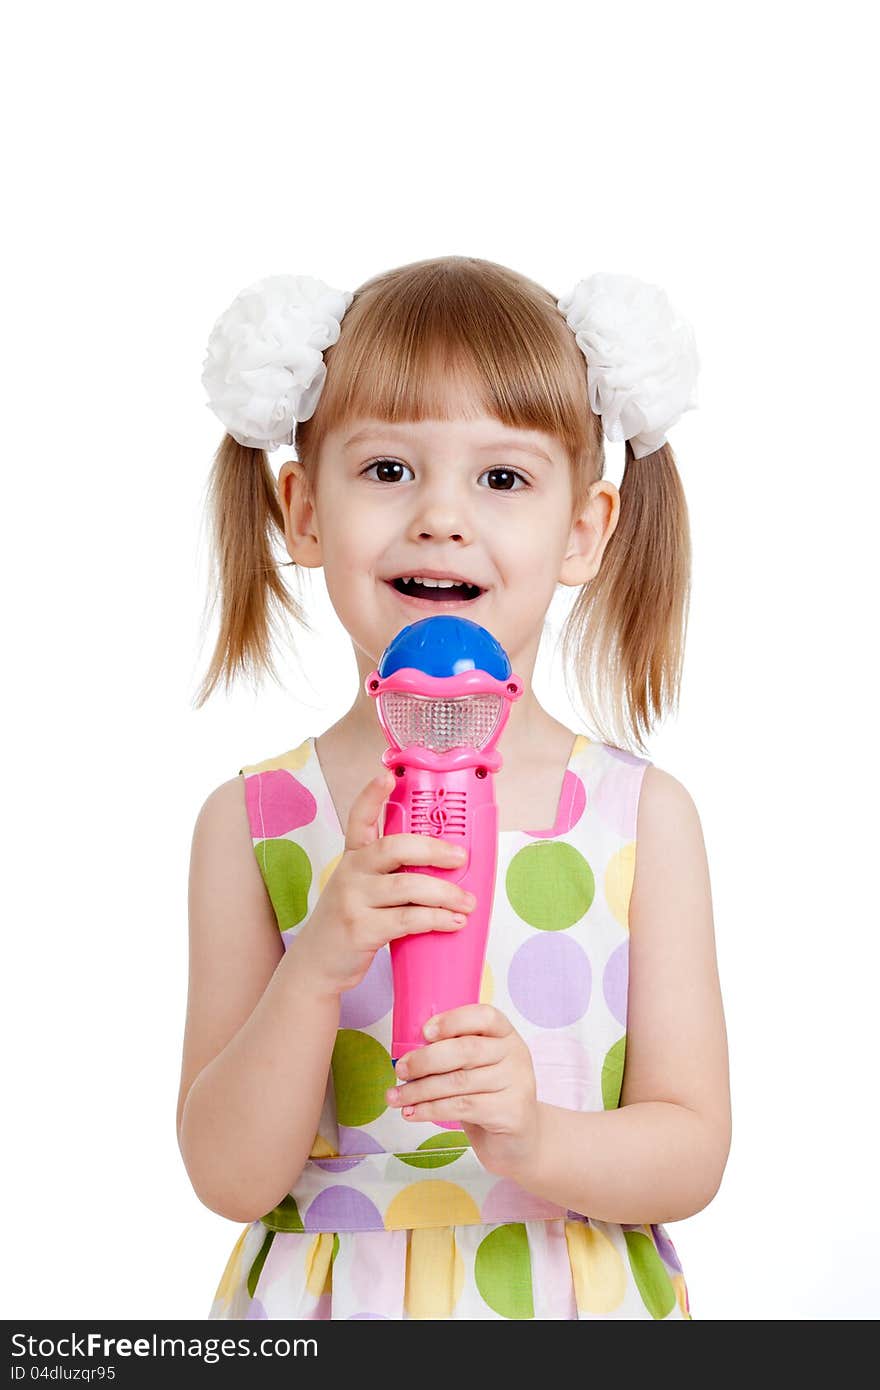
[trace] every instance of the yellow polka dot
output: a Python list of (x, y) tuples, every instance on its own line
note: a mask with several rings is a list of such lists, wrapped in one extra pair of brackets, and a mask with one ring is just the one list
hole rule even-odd
[(479, 1208), (467, 1191), (457, 1184), (441, 1180), (425, 1180), (410, 1184), (397, 1193), (386, 1209), (384, 1220), (386, 1229), (410, 1229), (443, 1226), (477, 1224), (481, 1220)]
[(230, 1302), (239, 1285), (241, 1277), (241, 1266), (244, 1242), (251, 1227), (246, 1227), (241, 1233), (230, 1255), (215, 1294), (215, 1300), (226, 1304)]
[(453, 1230), (443, 1227), (412, 1230), (409, 1240), (406, 1261), (405, 1306), (410, 1319), (442, 1319), (450, 1316), (461, 1294), (464, 1281), (464, 1264), (456, 1244)]
[(615, 918), (622, 926), (628, 929), (629, 906), (634, 879), (636, 846), (635, 841), (631, 841), (610, 858), (606, 869), (604, 886), (606, 899)]
[(493, 975), (487, 959), (484, 966), (478, 1002), (483, 1003), (492, 1004), (494, 996), (494, 982)]
[(323, 1293), (330, 1291), (331, 1268), (334, 1238), (334, 1232), (323, 1232), (316, 1235), (307, 1253), (305, 1270), (307, 1290), (316, 1298), (320, 1298)]
[(341, 853), (333, 857), (321, 870), (317, 877), (318, 891), (322, 892), (343, 856), (344, 850)]
[(251, 765), (244, 765), (239, 771), (247, 774), (282, 769), (295, 772), (301, 769), (308, 760), (310, 753), (309, 741), (305, 740), (300, 746), (276, 756)]
[(682, 1315), (686, 1318), (692, 1320), (691, 1314), (688, 1309), (687, 1295), (685, 1281), (681, 1274), (675, 1274), (670, 1276), (671, 1280)]
[(338, 1151), (332, 1144), (321, 1135), (317, 1134), (314, 1139), (309, 1157), (312, 1158), (322, 1159), (339, 1156)]
[(600, 1314), (611, 1312), (621, 1304), (626, 1290), (627, 1276), (624, 1260), (607, 1235), (595, 1227), (574, 1221), (565, 1221), (565, 1232), (575, 1289), (578, 1311)]

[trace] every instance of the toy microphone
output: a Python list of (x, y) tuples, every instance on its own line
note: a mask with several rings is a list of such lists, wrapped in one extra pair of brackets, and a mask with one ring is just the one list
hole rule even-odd
[(392, 1063), (408, 1051), (426, 1045), (421, 1026), (433, 1015), (469, 1003), (478, 1003), (493, 902), (498, 848), (498, 820), (493, 778), (504, 762), (495, 747), (509, 717), (511, 703), (523, 694), (523, 682), (512, 673), (507, 653), (487, 630), (470, 620), (449, 615), (427, 617), (402, 629), (384, 652), (378, 667), (365, 678), (365, 689), (377, 702), (377, 712), (389, 745), (381, 760), (397, 777), (385, 807), (384, 833), (413, 833), (440, 836), (467, 849), (466, 862), (446, 870), (424, 865), (401, 866), (400, 872), (433, 874), (460, 884), (477, 899), (465, 925), (454, 932), (433, 931), (408, 935), (390, 941), (393, 987)]

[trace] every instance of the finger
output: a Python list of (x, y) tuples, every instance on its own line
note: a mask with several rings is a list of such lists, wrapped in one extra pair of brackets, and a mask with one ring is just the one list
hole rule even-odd
[(499, 1063), (507, 1056), (507, 1044), (500, 1038), (473, 1035), (445, 1040), (408, 1052), (399, 1059), (396, 1065), (396, 1075), (402, 1079), (411, 1080), (435, 1074), (474, 1069)]
[(515, 1031), (506, 1016), (493, 1006), (483, 1003), (471, 1005), (465, 1005), (438, 1015), (426, 1021), (423, 1027), (423, 1035), (432, 1042), (444, 1038), (476, 1033), (489, 1036), (504, 1037)]
[(412, 903), (427, 906), (443, 906), (452, 911), (470, 913), (476, 906), (476, 899), (459, 885), (438, 875), (397, 873), (382, 876), (379, 885), (382, 906), (399, 906)]
[(498, 1092), (463, 1095), (417, 1104), (404, 1106), (400, 1112), (407, 1121), (422, 1122), (456, 1121), (460, 1125), (468, 1123), (490, 1127), (503, 1119), (499, 1109)]
[(379, 929), (381, 941), (389, 941), (413, 934), (423, 934), (435, 931), (459, 931), (467, 924), (467, 914), (456, 912), (444, 907), (407, 904), (394, 910), (379, 909), (380, 922)]
[(434, 865), (448, 869), (462, 866), (466, 862), (467, 854), (458, 843), (433, 836), (406, 832), (383, 836), (375, 851), (380, 872), (392, 872), (402, 866), (418, 864)]
[(505, 1079), (503, 1068), (494, 1063), (490, 1065), (429, 1076), (416, 1080), (407, 1081), (386, 1090), (386, 1100), (390, 1106), (405, 1106), (477, 1093), (490, 1093), (504, 1089), (508, 1083)]
[(363, 788), (351, 806), (346, 829), (345, 848), (349, 850), (364, 848), (379, 839), (378, 823), (384, 804), (394, 785), (394, 774), (388, 769), (384, 769)]

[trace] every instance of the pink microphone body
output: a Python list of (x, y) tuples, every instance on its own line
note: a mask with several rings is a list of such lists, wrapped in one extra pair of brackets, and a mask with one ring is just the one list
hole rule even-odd
[[(493, 777), (503, 764), (496, 745), (509, 716), (511, 703), (522, 695), (523, 682), (511, 672), (506, 654), (488, 631), (466, 620), (440, 616), (405, 628), (386, 651), (381, 665), (367, 676), (364, 689), (377, 700), (378, 715), (389, 744), (381, 761), (395, 773), (396, 782), (386, 802), (383, 835), (406, 833), (435, 836), (466, 849), (465, 862), (446, 869), (431, 865), (403, 865), (397, 872), (429, 874), (455, 883), (477, 899), (463, 926), (457, 929), (411, 933), (390, 941), (393, 986), (392, 1061), (426, 1044), (422, 1026), (434, 1015), (479, 1001), (493, 903), (498, 851), (498, 817)], [(454, 1121), (441, 1127), (460, 1129)]]
[(477, 899), (465, 925), (454, 932), (434, 931), (407, 935), (390, 941), (394, 994), (392, 1061), (427, 1042), (421, 1028), (431, 1016), (479, 1000), (494, 893), (498, 846), (498, 816), (492, 775), (481, 752), (475, 749), (457, 749), (453, 758), (436, 756), (420, 749), (418, 764), (411, 763), (408, 750), (397, 753), (390, 764), (398, 776), (385, 808), (384, 834), (411, 833), (437, 836), (463, 847), (469, 856), (463, 865), (449, 869), (420, 865), (407, 866), (404, 872), (429, 874), (452, 881)]

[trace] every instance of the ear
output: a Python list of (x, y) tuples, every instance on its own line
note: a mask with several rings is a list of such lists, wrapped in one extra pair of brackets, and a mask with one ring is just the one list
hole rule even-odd
[(322, 566), (321, 547), (318, 532), (313, 499), (308, 496), (308, 486), (304, 466), (301, 462), (288, 460), (281, 467), (277, 481), (277, 494), (284, 521), (285, 544), (289, 555), (298, 564), (309, 568)]
[(572, 525), (558, 582), (567, 586), (581, 586), (591, 580), (598, 573), (605, 549), (616, 528), (619, 519), (620, 501), (618, 489), (609, 481), (602, 479), (591, 485), (585, 506)]

